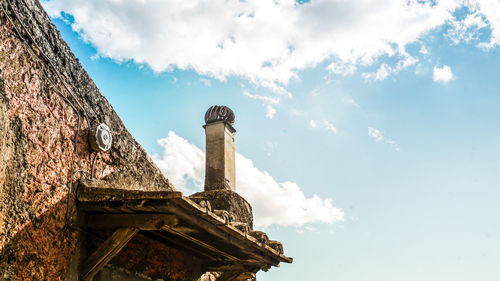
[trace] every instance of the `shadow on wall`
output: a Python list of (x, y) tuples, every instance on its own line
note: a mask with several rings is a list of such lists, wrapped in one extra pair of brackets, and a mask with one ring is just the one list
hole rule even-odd
[[(65, 226), (66, 198), (61, 201), (18, 231), (10, 240), (5, 243), (0, 252), (0, 280), (10, 281), (17, 280), (78, 280), (78, 266), (81, 262), (80, 257), (80, 247), (82, 253), (91, 252), (99, 246), (111, 233), (103, 232), (81, 231), (89, 236), (86, 243), (78, 244), (79, 230)], [(134, 237), (95, 279), (100, 281), (147, 280), (155, 280), (159, 279), (177, 281), (195, 280), (204, 273), (200, 266), (202, 261), (192, 257), (177, 249), (166, 245), (166, 244), (140, 233)]]
[[(157, 280), (188, 281), (196, 280), (204, 273), (201, 268), (201, 261), (175, 248), (167, 246), (168, 245), (140, 233), (134, 237), (110, 263), (114, 266), (115, 270), (107, 270), (110, 276), (119, 274), (121, 269), (126, 269), (127, 271), (137, 273), (141, 276), (147, 276), (148, 280)], [(102, 276), (101, 281), (121, 281), (122, 279), (116, 278), (114, 279)]]
[(65, 197), (42, 215), (29, 222), (4, 244), (0, 252), (0, 279), (9, 281), (12, 280), (65, 280), (66, 275), (69, 262), (76, 245), (76, 241), (77, 231), (65, 227), (66, 199)]

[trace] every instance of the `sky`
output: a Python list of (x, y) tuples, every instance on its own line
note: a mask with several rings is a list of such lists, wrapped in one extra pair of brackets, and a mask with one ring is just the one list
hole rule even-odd
[(256, 228), (265, 230), (271, 239), (283, 242), (286, 255), (294, 257), (294, 262), (258, 274), (258, 280), (371, 281), (498, 281), (500, 276), (500, 127), (500, 90), (498, 75), (500, 60), (500, 0), (443, 1), (293, 0), (189, 0), (54, 0), (42, 2), (54, 23), (84, 67), (134, 136), (178, 189), (187, 195), (202, 189), (204, 173), (204, 113), (212, 105), (227, 105), (235, 112), (237, 189), (253, 206)]

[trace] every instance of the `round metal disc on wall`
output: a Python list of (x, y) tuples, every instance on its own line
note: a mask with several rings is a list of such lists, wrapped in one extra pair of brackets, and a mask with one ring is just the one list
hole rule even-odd
[(102, 123), (97, 126), (93, 127), (90, 131), (89, 138), (90, 146), (92, 150), (97, 152), (101, 151), (104, 152), (110, 149), (112, 144), (112, 134), (110, 129), (106, 124)]

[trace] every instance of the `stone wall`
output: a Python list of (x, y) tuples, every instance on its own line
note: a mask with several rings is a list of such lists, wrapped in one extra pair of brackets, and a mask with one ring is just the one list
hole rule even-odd
[(12, 0), (12, 5), (6, 0), (1, 0), (0, 19), (0, 280), (66, 280), (75, 274), (78, 262), (79, 231), (76, 223), (74, 197), (78, 180), (90, 177), (92, 160), (95, 154), (90, 152), (87, 139), (88, 126), (106, 123), (113, 132), (113, 145), (110, 151), (98, 153), (93, 171), (95, 178), (103, 186), (142, 190), (174, 190), (172, 186), (126, 129), (121, 121), (67, 46), (39, 3), (33, 0)]

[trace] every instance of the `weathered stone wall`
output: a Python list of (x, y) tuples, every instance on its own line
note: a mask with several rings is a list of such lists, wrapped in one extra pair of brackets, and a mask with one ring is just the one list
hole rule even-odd
[[(110, 263), (115, 266), (125, 269), (129, 272), (139, 273), (154, 280), (162, 280), (181, 281), (188, 280), (193, 281), (197, 279), (203, 272), (201, 268), (201, 261), (175, 248), (146, 237), (140, 234), (132, 239), (124, 248)], [(98, 281), (106, 281), (109, 279), (103, 278)]]
[[(11, 7), (6, 0), (0, 0), (0, 63), (0, 280), (64, 280), (68, 278), (68, 268), (78, 241), (75, 219), (74, 197), (77, 180), (90, 177), (92, 159), (87, 140), (88, 122), (92, 126), (102, 122), (107, 124), (113, 132), (113, 145), (111, 150), (97, 155), (94, 171), (96, 179), (104, 186), (143, 190), (173, 190), (173, 186), (167, 181), (145, 152), (126, 129), (119, 118), (74, 56), (38, 2), (34, 0), (24, 0), (12, 1)], [(78, 108), (76, 100), (80, 103), (88, 118), (84, 118), (82, 110), (75, 111), (71, 104)], [(44, 60), (42, 53), (50, 60), (54, 69)], [(36, 45), (28, 39), (28, 32), (34, 39)], [(76, 153), (74, 140), (78, 131)], [(69, 90), (77, 99), (71, 99)], [(17, 10), (18, 20), (12, 10)], [(32, 48), (23, 43), (22, 37)], [(71, 102), (65, 101), (62, 96), (67, 97)]]

